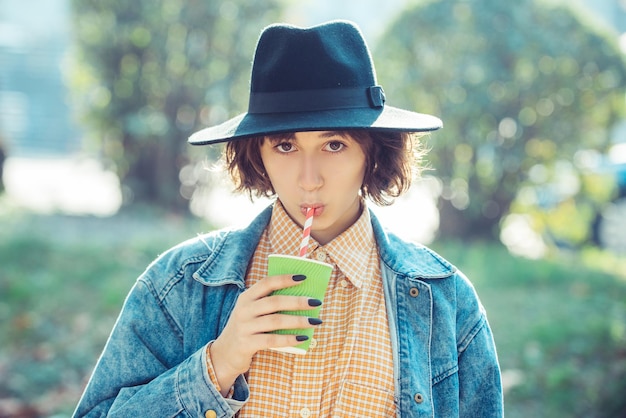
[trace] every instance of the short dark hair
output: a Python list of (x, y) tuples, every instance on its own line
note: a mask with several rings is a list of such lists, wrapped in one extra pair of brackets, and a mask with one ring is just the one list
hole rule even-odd
[[(364, 179), (361, 188), (362, 195), (383, 206), (391, 204), (394, 199), (408, 190), (415, 175), (419, 174), (423, 168), (422, 159), (425, 153), (424, 148), (420, 140), (421, 136), (417, 134), (402, 132), (359, 129), (338, 132), (352, 138), (361, 146), (366, 156), (366, 165)], [(224, 152), (224, 160), (228, 171), (235, 185), (235, 190), (239, 192), (247, 192), (251, 198), (255, 196), (259, 197), (263, 196), (270, 197), (274, 196), (275, 192), (269, 178), (266, 173), (261, 157), (260, 148), (266, 136), (257, 136), (245, 139), (228, 142)]]

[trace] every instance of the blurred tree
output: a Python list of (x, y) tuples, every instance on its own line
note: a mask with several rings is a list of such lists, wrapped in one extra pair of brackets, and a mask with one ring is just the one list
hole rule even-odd
[[(267, 0), (251, 2), (240, 0), (221, 1), (145, 0), (72, 0), (76, 43), (76, 61), (70, 81), (85, 123), (94, 139), (91, 144), (114, 164), (124, 187), (127, 203), (156, 203), (171, 210), (185, 210), (192, 191), (181, 186), (178, 173), (189, 161), (192, 151), (186, 143), (187, 136), (195, 129), (227, 118), (232, 112), (245, 108), (251, 52), (263, 22), (273, 21), (279, 10), (277, 0)], [(198, 155), (216, 151), (204, 147)]]
[(507, 214), (519, 187), (526, 182), (548, 183), (557, 174), (559, 161), (572, 161), (576, 151), (585, 148), (603, 150), (609, 144), (609, 130), (624, 113), (624, 91), (626, 84), (626, 65), (617, 43), (617, 35), (595, 26), (588, 18), (565, 6), (550, 6), (530, 0), (503, 2), (499, 0), (436, 0), (420, 3), (405, 11), (390, 25), (375, 54), (381, 82), (395, 104), (442, 116), (444, 129), (432, 135), (430, 162), (443, 185), (439, 206), (441, 222), (440, 236), (497, 238), (500, 220)]

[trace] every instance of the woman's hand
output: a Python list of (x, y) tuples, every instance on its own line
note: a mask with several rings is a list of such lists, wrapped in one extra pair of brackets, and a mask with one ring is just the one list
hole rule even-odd
[(223, 395), (227, 393), (237, 377), (248, 371), (252, 358), (256, 352), (267, 348), (293, 346), (299, 344), (306, 336), (271, 334), (274, 330), (312, 327), (322, 322), (316, 319), (300, 316), (278, 313), (279, 311), (312, 309), (321, 305), (321, 301), (300, 296), (270, 295), (273, 291), (297, 285), (307, 277), (300, 275), (280, 275), (268, 277), (258, 282), (241, 294), (223, 331), (210, 347), (211, 360)]

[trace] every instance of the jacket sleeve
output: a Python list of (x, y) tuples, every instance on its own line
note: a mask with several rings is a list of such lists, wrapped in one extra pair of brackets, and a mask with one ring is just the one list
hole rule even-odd
[(232, 417), (249, 397), (249, 391), (243, 375), (236, 380), (233, 399), (224, 399), (211, 382), (206, 365), (206, 345), (183, 359), (183, 334), (149, 283), (140, 278), (126, 299), (124, 306), (74, 414), (75, 417), (126, 417), (149, 416), (186, 417), (204, 416), (207, 411), (214, 410), (217, 417)]
[(472, 319), (458, 326), (460, 332), (458, 343), (459, 408), (459, 417), (466, 417), (475, 416), (478, 410), (481, 417), (503, 417), (503, 398), (500, 369), (495, 344), (485, 311), (472, 286), (461, 286), (465, 288), (458, 295), (464, 309), (475, 313), (464, 316)]

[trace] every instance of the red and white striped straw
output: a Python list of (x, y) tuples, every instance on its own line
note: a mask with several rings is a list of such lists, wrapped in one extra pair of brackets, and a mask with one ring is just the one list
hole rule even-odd
[(312, 226), (314, 214), (314, 208), (308, 207), (307, 209), (305, 222), (303, 227), (303, 231), (302, 240), (300, 246), (299, 257), (305, 257), (307, 253), (308, 249), (308, 244)]

